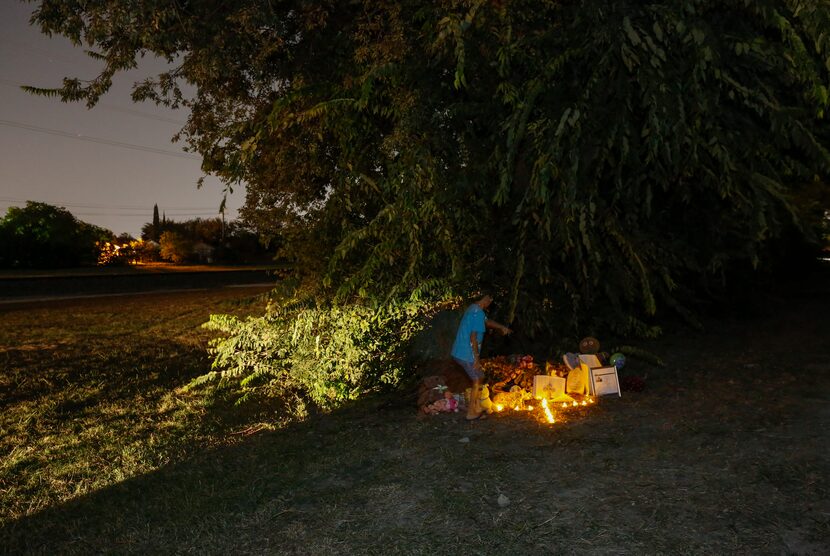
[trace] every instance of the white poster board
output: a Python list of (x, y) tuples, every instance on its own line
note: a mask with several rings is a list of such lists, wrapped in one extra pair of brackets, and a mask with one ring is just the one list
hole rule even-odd
[(533, 380), (532, 395), (535, 399), (550, 399), (555, 398), (565, 393), (566, 380), (562, 377), (543, 375), (535, 375)]
[(592, 389), (594, 394), (598, 396), (610, 395), (615, 394), (621, 397), (621, 393), (618, 375), (616, 366), (610, 366), (590, 369)]
[(596, 355), (586, 354), (581, 354), (577, 357), (579, 357), (580, 362), (586, 365), (591, 369), (595, 368), (602, 367), (602, 364), (599, 359)]

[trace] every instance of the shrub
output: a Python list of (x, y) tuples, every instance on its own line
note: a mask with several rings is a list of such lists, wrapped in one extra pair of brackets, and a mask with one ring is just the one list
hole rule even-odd
[[(213, 371), (192, 381), (188, 388), (210, 381), (237, 383), (242, 389), (242, 400), (261, 387), (285, 395), (293, 395), (322, 409), (330, 409), (365, 393), (396, 385), (406, 373), (408, 343), (423, 327), (431, 315), (454, 302), (449, 295), (428, 299), (413, 296), (403, 301), (391, 301), (374, 305), (355, 303), (336, 305), (319, 305), (294, 301), (281, 306), (272, 306), (265, 316), (241, 319), (228, 315), (213, 315), (204, 327), (223, 333), (223, 337), (213, 340), (210, 345), (210, 353), (214, 356)], [(304, 403), (295, 408), (301, 414), (304, 410)]]

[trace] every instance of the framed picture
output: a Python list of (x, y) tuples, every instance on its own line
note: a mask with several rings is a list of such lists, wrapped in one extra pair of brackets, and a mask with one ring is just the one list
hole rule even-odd
[(621, 393), (618, 375), (616, 366), (590, 368), (592, 390), (596, 396), (612, 395), (615, 394), (621, 397)]

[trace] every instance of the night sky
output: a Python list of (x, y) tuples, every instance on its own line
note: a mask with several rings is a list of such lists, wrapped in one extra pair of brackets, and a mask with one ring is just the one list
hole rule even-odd
[[(154, 203), (170, 220), (217, 217), (223, 188), (219, 180), (209, 176), (202, 189), (197, 189), (196, 182), (201, 175), (199, 156), (182, 151), (182, 143), (171, 143), (171, 137), (182, 127), (187, 115), (183, 110), (174, 111), (148, 103), (134, 104), (130, 98), (132, 83), (164, 70), (164, 60), (143, 59), (136, 70), (115, 77), (111, 91), (91, 111), (82, 103), (62, 103), (59, 99), (35, 96), (20, 90), (19, 86), (58, 87), (63, 77), (94, 78), (102, 66), (62, 37), (46, 37), (28, 23), (34, 5), (13, 0), (0, 0), (0, 216), (4, 216), (9, 206), (23, 206), (28, 199), (65, 207), (81, 220), (105, 227), (118, 234), (126, 232), (138, 237), (142, 225), (152, 220)], [(226, 219), (232, 220), (244, 199), (244, 192), (236, 188), (228, 200)]]

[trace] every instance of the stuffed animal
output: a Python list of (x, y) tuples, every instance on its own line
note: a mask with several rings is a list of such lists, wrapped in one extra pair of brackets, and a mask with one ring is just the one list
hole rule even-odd
[(459, 404), (457, 398), (448, 390), (443, 393), (445, 394), (443, 398), (432, 403), (422, 406), (422, 412), (429, 414), (436, 414), (442, 412), (458, 412), (459, 408)]
[(600, 347), (599, 341), (595, 338), (590, 336), (583, 338), (580, 342), (579, 347), (581, 354), (595, 354), (599, 351)]
[(440, 375), (426, 376), (419, 385), (417, 406), (422, 407), (440, 400), (445, 399), (444, 393), (448, 391), (444, 377)]
[(479, 401), (480, 407), (482, 411), (488, 414), (492, 413), (495, 409), (495, 405), (490, 398), (490, 394), (488, 385), (484, 384), (481, 388), (480, 392)]
[(457, 398), (449, 391), (445, 391), (446, 410), (450, 412), (459, 412), (459, 404)]

